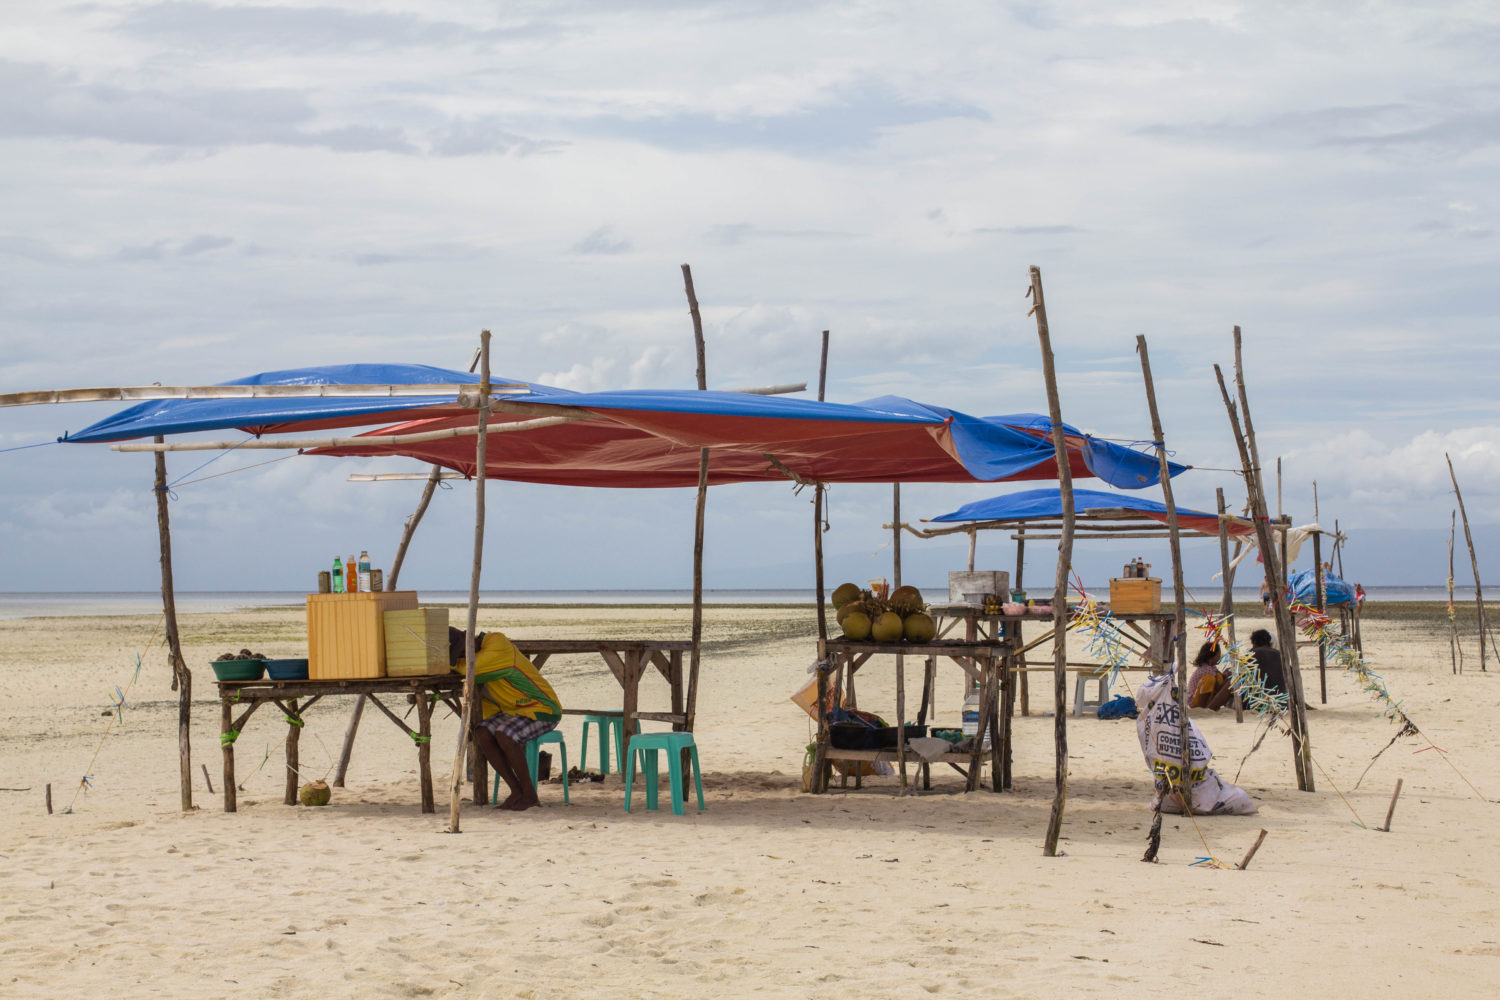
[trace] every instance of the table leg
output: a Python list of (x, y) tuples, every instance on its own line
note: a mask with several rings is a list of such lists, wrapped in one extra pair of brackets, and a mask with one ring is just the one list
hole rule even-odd
[(816, 716), (817, 722), (811, 791), (814, 794), (822, 794), (827, 790), (829, 765), (828, 758), (828, 744), (829, 734), (826, 715), (824, 709), (828, 694), (828, 671), (822, 668), (827, 659), (826, 649), (820, 640), (818, 665), (814, 667), (817, 686)]
[(430, 753), (432, 703), (426, 690), (418, 690), (416, 694), (416, 705), (419, 723), (418, 736), (419, 775), (421, 794), (421, 812), (426, 813), (435, 813), (435, 804)]
[(471, 800), (477, 806), (487, 805), (489, 800), (489, 769), (487, 761), (474, 744), (472, 732), (482, 718), (481, 697), (475, 697), (475, 703), (471, 708), (471, 713), (467, 743), (467, 751), (472, 764)]
[(906, 795), (908, 782), (906, 762), (906, 742), (904, 734), (905, 704), (904, 677), (904, 655), (897, 653), (896, 658), (896, 698), (897, 750), (899, 781), (898, 797)]
[(222, 713), (221, 738), (223, 764), (224, 812), (237, 812), (233, 739), (236, 735), (233, 730), (233, 708), (227, 693), (221, 692), (221, 709)]
[[(987, 732), (990, 710), (990, 682), (993, 671), (986, 666), (981, 666), (980, 698), (977, 725), (970, 761), (970, 769), (966, 785), (967, 791), (978, 791), (982, 769), (983, 745)], [(976, 661), (983, 664), (988, 661)]]
[(637, 715), (638, 711), (639, 685), (643, 670), (641, 654), (632, 652), (624, 655), (621, 681), (623, 689), (622, 736), (625, 759), (630, 759), (632, 741), (638, 722)]
[(299, 760), (299, 748), (301, 725), (301, 720), (297, 713), (298, 702), (295, 698), (286, 703), (289, 710), (287, 715), (288, 731), (285, 743), (286, 767), (286, 783), (284, 797), (284, 805), (294, 806), (298, 804)]

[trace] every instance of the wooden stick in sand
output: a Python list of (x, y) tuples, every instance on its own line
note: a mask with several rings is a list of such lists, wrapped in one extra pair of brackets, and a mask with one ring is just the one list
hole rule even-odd
[[(687, 703), (682, 730), (692, 732), (695, 722), (697, 687), (700, 671), (703, 618), (703, 557), (707, 490), (710, 455), (706, 447), (700, 450), (698, 486), (696, 495), (693, 561), (693, 606)], [(699, 391), (706, 391), (706, 348), (699, 306), (689, 264), (681, 265), (693, 328), (697, 363), (696, 376)], [(633, 720), (627, 717), (623, 722), (626, 755), (632, 752), (629, 745), (633, 734)], [(682, 765), (685, 770), (689, 766), (687, 750), (682, 750)], [(687, 782), (683, 782), (682, 794), (686, 799), (688, 791)]]
[[(476, 640), (478, 595), (481, 575), (485, 510), (488, 404), (490, 385), (490, 332), (484, 329), (481, 333), (480, 381), (475, 475), (476, 497), (474, 539), (465, 646), (466, 665), (454, 765), (450, 780), (450, 816), (449, 833), (460, 833), (461, 786), (464, 775), (465, 755), (469, 745), (471, 719), (476, 716)], [(473, 796), (476, 805), (483, 804), (487, 774), (476, 762)]]
[(1137, 335), (1137, 349), (1140, 356), (1146, 395), (1152, 424), (1153, 442), (1157, 451), (1160, 483), (1166, 506), (1174, 589), (1175, 624), (1177, 637), (1176, 648), (1181, 772), (1181, 785), (1189, 791), (1182, 796), (1184, 807), (1190, 811), (1192, 761), (1188, 711), (1185, 589), (1182, 572), (1179, 527), (1173, 496), (1170, 467), (1155, 395), (1146, 337)]
[(1465, 528), (1466, 542), (1470, 556), (1475, 585), (1476, 605), (1478, 617), (1480, 663), (1482, 672), (1487, 672), (1486, 659), (1486, 633), (1488, 628), (1483, 599), (1478, 565), (1469, 522), (1461, 493), (1456, 478), (1451, 458), (1445, 451), (1445, 459), (1448, 465), (1460, 516)]
[[(1228, 634), (1228, 642), (1231, 646), (1235, 641), (1235, 625), (1233, 617), (1233, 602), (1232, 591), (1233, 571), (1229, 554), (1226, 515), (1227, 509), (1223, 489), (1219, 487), (1216, 491), (1217, 510), (1219, 517), (1218, 532), (1221, 561), (1221, 580), (1223, 584), (1220, 606), (1221, 617), (1227, 622)], [(1242, 723), (1244, 718), (1243, 699), (1237, 691), (1233, 697), (1237, 723)]]
[(210, 776), (205, 764), (200, 764), (207, 788), (210, 795), (214, 794), (214, 790)]
[(1448, 570), (1447, 585), (1449, 617), (1450, 649), (1450, 657), (1453, 675), (1461, 672), (1461, 649), (1457, 640), (1456, 618), (1452, 615), (1454, 594), (1454, 560), (1457, 510), (1453, 509), (1450, 513), (1450, 537), (1448, 541)]
[[(173, 580), (165, 457), (161, 452), (155, 454), (155, 490), (159, 538), (164, 624), (173, 676), (172, 688), (178, 692), (178, 720), (180, 807), (182, 811), (192, 811), (190, 731), (191, 713), (191, 673), (182, 655), (178, 626), (175, 611), (175, 592)], [(157, 444), (163, 443), (164, 438), (159, 435), (154, 438)]]
[[(1214, 369), (1240, 455), (1255, 528), (1264, 563), (1267, 585), (1273, 597), (1278, 641), (1283, 656), (1285, 680), (1288, 691), (1294, 754), (1294, 765), (1300, 790), (1311, 792), (1315, 790), (1305, 711), (1296, 652), (1296, 637), (1281, 580), (1280, 558), (1272, 535), (1261, 471), (1243, 376), (1242, 349), (1240, 327), (1234, 326), (1235, 374), (1239, 400), (1238, 410), (1229, 393), (1221, 368), (1216, 364)], [(1240, 419), (1242, 412), (1245, 420), (1242, 430)]]
[(1383, 832), (1389, 832), (1391, 827), (1392, 820), (1397, 802), (1403, 786), (1403, 779), (1398, 778), (1393, 793), (1385, 820), (1384, 825), (1379, 829)]
[(1055, 791), (1044, 843), (1044, 856), (1056, 857), (1066, 797), (1067, 777), (1067, 750), (1066, 727), (1067, 702), (1066, 681), (1067, 586), (1072, 554), (1075, 514), (1072, 484), (1044, 299), (1040, 269), (1033, 265), (1030, 269), (1031, 283), (1029, 290), (1037, 323), (1063, 514), (1063, 536), (1059, 543), (1053, 598), (1055, 785)]
[(1259, 835), (1242, 860), (1236, 867), (1239, 871), (1247, 869), (1251, 861), (1266, 838), (1268, 831), (1263, 828), (1259, 831)]
[(46, 784), (45, 796), (45, 800), (47, 815), (53, 815), (52, 792), (52, 787), (50, 783)]

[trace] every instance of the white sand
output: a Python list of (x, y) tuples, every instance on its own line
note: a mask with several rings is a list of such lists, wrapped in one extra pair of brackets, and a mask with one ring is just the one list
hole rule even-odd
[[(1371, 828), (1382, 822), (1395, 778), (1406, 781), (1391, 833), (1360, 829), (1323, 774), (1316, 795), (1296, 792), (1287, 742), (1272, 738), (1240, 776), (1261, 814), (1198, 821), (1212, 851), (1237, 862), (1263, 826), (1271, 832), (1248, 872), (1189, 866), (1206, 850), (1188, 819), (1167, 817), (1159, 865), (1143, 864), (1149, 789), (1131, 721), (1069, 720), (1071, 774), (1061, 859), (1040, 856), (1052, 791), (1052, 718), (1017, 718), (1014, 794), (961, 793), (957, 774), (937, 774), (933, 792), (897, 799), (892, 778), (818, 798), (798, 792), (809, 719), (787, 701), (814, 655), (809, 613), (710, 607), (697, 731), (709, 801), (705, 814), (623, 813), (619, 781), (575, 787), (567, 808), (556, 784), (542, 787), (544, 807), (521, 815), (468, 808), (461, 836), (446, 834), (445, 780), (457, 737), (452, 718), (440, 718), (434, 743), (440, 815), (420, 814), (412, 743), (384, 718), (367, 712), (348, 782), (327, 809), (283, 807), (278, 713), (263, 708), (239, 740), (240, 812), (229, 815), (196, 777), (196, 813), (178, 811), (176, 707), (162, 650), (151, 648), (125, 714), (91, 766), (113, 685), (125, 685), (157, 622), (148, 617), (0, 621), (0, 809), (0, 997), (315, 996), (695, 997), (1138, 996), (1153, 988), (1229, 996), (1496, 996), (1500, 989), (1497, 805), (1481, 801), (1436, 754), (1403, 741), (1378, 761), (1357, 791), (1350, 786), (1395, 731), (1344, 676), (1330, 674), (1328, 703), (1310, 716), (1315, 756)], [(1450, 676), (1446, 640), (1370, 626), (1366, 645), (1410, 714), (1480, 790), (1500, 797), (1497, 673)], [(304, 647), (300, 610), (185, 616), (183, 626), (195, 679), (194, 770), (204, 762), (219, 788), (218, 711), (207, 660), (229, 647), (298, 656)], [(480, 623), (522, 636), (688, 635), (686, 610), (485, 611)], [(573, 706), (617, 706), (619, 691), (600, 663), (560, 660), (546, 670)], [(340, 743), (349, 704), (326, 701), (311, 712), (301, 747), (305, 774), (320, 777)], [(1256, 730), (1226, 714), (1198, 718), (1226, 777), (1232, 777)], [(891, 712), (891, 661), (862, 670), (861, 706)], [(956, 725), (961, 697), (955, 669), (940, 669), (938, 721)], [(95, 783), (67, 815), (45, 815), (42, 790), (49, 781), (60, 813), (87, 768)], [(569, 718), (563, 729), (576, 755), (579, 722)]]

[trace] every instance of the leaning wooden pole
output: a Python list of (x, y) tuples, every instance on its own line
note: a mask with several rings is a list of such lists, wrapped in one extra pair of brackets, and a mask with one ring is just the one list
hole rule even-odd
[[(1306, 711), (1306, 702), (1297, 648), (1297, 635), (1287, 598), (1288, 572), (1287, 548), (1290, 518), (1281, 513), (1280, 486), (1280, 461), (1278, 457), (1278, 520), (1281, 525), (1279, 571), (1280, 588), (1276, 589), (1274, 603), (1278, 640), (1284, 660), (1286, 679), (1293, 711), (1294, 737), (1297, 753), (1296, 763), (1300, 766), (1299, 788), (1312, 793), (1315, 785)], [(1242, 339), (1239, 328), (1235, 326), (1233, 338), (1235, 353), (1235, 380), (1246, 442), (1256, 470), (1257, 487), (1261, 486), (1259, 456), (1244, 376), (1243, 364)]]
[[(825, 488), (820, 480), (814, 487), (814, 535), (815, 597), (819, 640), (826, 640), (828, 635), (827, 626), (822, 536), (824, 532), (824, 521)], [(823, 402), (825, 398), (829, 335), (829, 330), (823, 330), (822, 335), (817, 401)]]
[[(1220, 606), (1220, 615), (1227, 630), (1227, 641), (1229, 645), (1234, 645), (1236, 632), (1233, 611), (1232, 587), (1233, 573), (1229, 552), (1227, 522), (1226, 518), (1227, 510), (1223, 488), (1217, 488), (1216, 493), (1218, 520), (1218, 534), (1221, 563), (1221, 581), (1223, 585)], [(1243, 722), (1243, 700), (1237, 691), (1234, 700), (1236, 722)]]
[(1059, 544), (1053, 596), (1055, 791), (1044, 844), (1044, 856), (1056, 857), (1066, 797), (1067, 781), (1067, 746), (1066, 721), (1067, 713), (1066, 670), (1067, 592), (1074, 536), (1075, 516), (1071, 476), (1040, 272), (1037, 266), (1030, 267), (1031, 283), (1029, 293), (1033, 301), (1032, 311), (1036, 317), (1063, 513), (1063, 530)]
[(1171, 481), (1170, 465), (1156, 399), (1146, 338), (1139, 334), (1136, 339), (1152, 426), (1153, 445), (1157, 452), (1160, 482), (1167, 511), (1167, 521), (1174, 590), (1179, 728), (1181, 772), (1179, 778), (1179, 788), (1187, 790), (1181, 797), (1184, 810), (1191, 813), (1192, 768), (1187, 689), (1187, 656), (1185, 590), (1181, 562), (1180, 534)]
[(1458, 505), (1458, 511), (1464, 525), (1467, 545), (1474, 577), (1478, 628), (1479, 632), (1479, 648), (1481, 671), (1487, 673), (1486, 658), (1486, 642), (1487, 622), (1483, 600), (1478, 564), (1470, 527), (1461, 493), (1456, 478), (1451, 458), (1445, 451), (1445, 459), (1448, 465)]
[[(1326, 592), (1323, 566), (1321, 556), (1321, 543), (1322, 531), (1320, 525), (1313, 534), (1313, 541), (1315, 592), (1315, 603), (1320, 614), (1326, 612)], [(1320, 704), (1327, 704), (1326, 651), (1323, 643), (1318, 643), (1318, 664), (1320, 687)], [(1317, 519), (1315, 498), (1315, 524)]]
[[(1305, 753), (1305, 716), (1300, 711), (1300, 684), (1294, 684), (1292, 678), (1296, 676), (1295, 639), (1283, 633), (1283, 618), (1290, 622), (1285, 603), (1284, 589), (1279, 587), (1280, 571), (1259, 467), (1246, 434), (1242, 429), (1236, 404), (1230, 395), (1221, 369), (1216, 363), (1214, 369), (1240, 455), (1251, 508), (1251, 514), (1263, 560), (1266, 580), (1277, 609), (1277, 630), (1284, 657), (1294, 749), (1294, 765), (1300, 790), (1313, 791), (1309, 753)], [(1235, 327), (1236, 358), (1239, 358), (1239, 328)]]
[[(474, 480), (476, 489), (474, 539), (467, 616), (465, 650), (466, 665), (459, 719), (459, 731), (450, 785), (450, 833), (460, 833), (461, 786), (464, 777), (466, 752), (471, 736), (471, 727), (476, 718), (476, 662), (477, 612), (484, 538), (488, 408), (490, 391), (490, 331), (481, 331), (480, 383), (477, 410), (478, 432), (476, 439)], [(473, 793), (476, 805), (481, 804), (483, 776), (476, 764), (476, 780)]]
[(1457, 510), (1450, 511), (1450, 538), (1448, 542), (1447, 608), (1450, 636), (1450, 655), (1452, 671), (1455, 675), (1460, 672), (1461, 665), (1460, 648), (1457, 640), (1456, 617), (1454, 611), (1454, 563)]
[[(172, 688), (178, 692), (178, 719), (180, 790), (180, 807), (184, 812), (193, 810), (190, 739), (191, 703), (191, 673), (181, 652), (180, 636), (176, 617), (169, 521), (165, 453), (157, 452), (155, 456), (155, 489), (160, 552), (160, 563), (165, 634), (172, 671)], [(159, 444), (164, 440), (161, 435), (154, 438)]]
[[(693, 731), (695, 720), (697, 687), (700, 672), (703, 618), (703, 557), (709, 461), (709, 449), (700, 449), (698, 487), (696, 496), (693, 558), (693, 600), (689, 678), (684, 730)], [(681, 265), (693, 327), (697, 363), (696, 372), (697, 384), (700, 391), (706, 390), (706, 349), (700, 312), (689, 264)], [(625, 732), (626, 752), (630, 752), (628, 742), (632, 734)]]

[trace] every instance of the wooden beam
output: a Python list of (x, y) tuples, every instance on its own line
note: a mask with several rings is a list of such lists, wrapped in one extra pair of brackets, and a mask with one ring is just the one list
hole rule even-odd
[(400, 435), (373, 435), (327, 438), (254, 439), (246, 441), (203, 441), (168, 443), (117, 443), (109, 445), (111, 450), (125, 453), (138, 452), (235, 450), (303, 450), (331, 448), (403, 445), (475, 436), (486, 433), (511, 433), (537, 430), (579, 421), (606, 419), (593, 414), (568, 414), (497, 425), (489, 429), (485, 420), (473, 427), (462, 427)]
[(165, 457), (159, 452), (155, 457), (155, 492), (159, 540), (161, 581), (165, 633), (172, 672), (172, 688), (178, 692), (178, 719), (180, 807), (183, 812), (193, 811), (190, 738), (191, 708), (191, 673), (182, 654), (178, 624), (176, 619)]
[[(448, 383), (426, 384), (286, 385), (131, 386), (34, 391), (0, 394), (0, 407), (83, 402), (128, 402), (179, 399), (312, 398), (402, 398), (436, 396), (456, 396), (475, 389), (472, 385)], [(494, 393), (523, 394), (531, 391), (528, 385), (518, 384), (491, 387)]]
[(1067, 714), (1066, 667), (1067, 590), (1071, 565), (1075, 516), (1071, 477), (1041, 278), (1040, 269), (1032, 265), (1030, 290), (1039, 338), (1062, 505), (1064, 532), (1059, 547), (1053, 594), (1055, 790), (1044, 845), (1044, 856), (1056, 857), (1066, 797), (1068, 759), (1067, 754), (1066, 721)]

